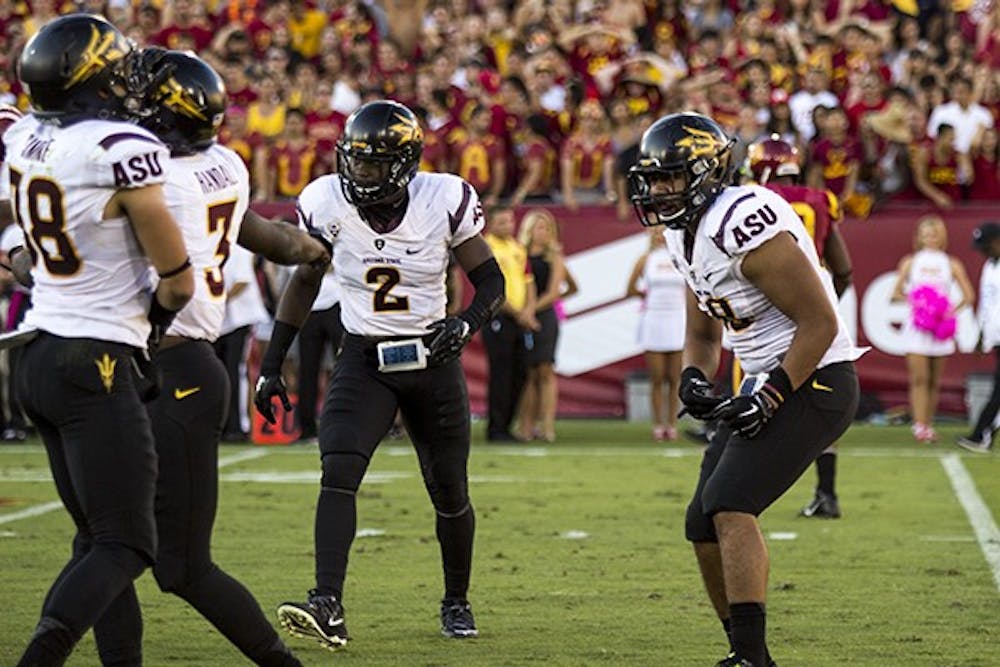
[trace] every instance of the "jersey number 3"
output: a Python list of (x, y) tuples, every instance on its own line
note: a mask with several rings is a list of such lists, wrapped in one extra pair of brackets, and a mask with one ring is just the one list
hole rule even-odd
[(225, 290), (223, 268), (230, 255), (230, 242), (228, 237), (237, 201), (233, 200), (212, 205), (208, 207), (208, 235), (216, 234), (221, 228), (221, 236), (215, 251), (215, 256), (218, 260), (218, 265), (204, 268), (206, 281), (210, 293), (214, 298), (223, 297)]
[(66, 218), (62, 191), (58, 184), (51, 180), (43, 177), (34, 177), (28, 182), (25, 194), (27, 198), (28, 220), (24, 220), (21, 214), (21, 189), (22, 174), (14, 169), (10, 169), (10, 178), (14, 200), (13, 209), (17, 222), (25, 233), (28, 249), (35, 264), (40, 254), (48, 273), (54, 276), (72, 276), (80, 270), (81, 262), (74, 245), (65, 230)]

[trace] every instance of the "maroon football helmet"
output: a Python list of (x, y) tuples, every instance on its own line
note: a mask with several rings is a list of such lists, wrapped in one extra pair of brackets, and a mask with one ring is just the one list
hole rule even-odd
[(788, 176), (793, 176), (797, 177), (800, 173), (799, 157), (798, 148), (783, 140), (776, 134), (772, 134), (770, 138), (758, 141), (748, 147), (747, 158), (749, 169), (755, 181), (763, 185), (775, 177)]

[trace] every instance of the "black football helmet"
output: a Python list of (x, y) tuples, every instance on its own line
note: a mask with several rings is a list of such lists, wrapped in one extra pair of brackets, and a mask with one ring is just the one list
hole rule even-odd
[(629, 169), (630, 197), (640, 222), (646, 226), (664, 225), (676, 229), (684, 229), (697, 220), (722, 190), (730, 183), (732, 171), (731, 149), (736, 141), (729, 137), (714, 120), (698, 113), (675, 113), (659, 119), (646, 130), (640, 141), (638, 162)]
[(146, 100), (147, 114), (140, 122), (170, 147), (172, 156), (188, 155), (205, 150), (214, 143), (224, 118), (227, 101), (227, 93), (222, 79), (210, 65), (196, 56), (178, 51), (163, 51), (152, 47), (142, 52), (149, 71), (148, 79), (151, 83)]
[(101, 17), (88, 14), (70, 14), (56, 19), (46, 24), (31, 38), (22, 51), (18, 66), (19, 77), (26, 88), (33, 112), (38, 117), (70, 122), (86, 118), (131, 119), (127, 81), (127, 61), (132, 51), (131, 44), (117, 28)]
[(348, 117), (344, 131), (337, 144), (337, 162), (342, 190), (349, 202), (357, 206), (366, 206), (398, 203), (405, 195), (407, 186), (417, 172), (423, 147), (423, 132), (414, 113), (404, 105), (387, 99), (365, 103)]

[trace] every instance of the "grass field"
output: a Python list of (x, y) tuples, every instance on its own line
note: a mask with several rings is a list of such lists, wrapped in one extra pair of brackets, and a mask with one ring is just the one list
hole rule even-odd
[[(558, 444), (542, 447), (475, 444), (470, 468), (478, 525), (472, 599), (482, 637), (465, 643), (440, 638), (437, 617), (442, 582), (432, 513), (409, 445), (390, 441), (380, 448), (359, 498), (359, 524), (346, 591), (347, 617), (354, 641), (336, 656), (304, 640), (289, 640), (305, 664), (433, 666), (606, 665), (709, 666), (725, 654), (723, 636), (704, 595), (691, 551), (683, 536), (683, 516), (701, 458), (695, 444), (653, 445), (646, 425), (604, 421), (561, 422)], [(857, 426), (843, 439), (838, 482), (844, 518), (838, 521), (804, 520), (796, 512), (811, 498), (815, 475), (811, 471), (762, 518), (772, 557), (768, 607), (769, 644), (780, 667), (887, 666), (1000, 667), (1000, 543), (992, 517), (1000, 515), (1000, 457), (967, 455), (950, 444), (959, 427), (943, 428), (941, 445), (916, 446), (905, 427)], [(312, 530), (318, 478), (316, 446), (278, 448), (224, 447), (220, 453), (222, 481), (214, 551), (216, 562), (247, 584), (270, 615), (280, 601), (301, 599), (312, 584)], [(48, 509), (56, 498), (41, 448), (0, 445), (0, 665), (13, 665), (31, 634), (45, 590), (68, 556), (72, 524), (62, 507), (19, 519), (32, 508)], [(209, 625), (177, 599), (160, 593), (148, 573), (138, 583), (144, 611), (146, 664), (192, 667), (247, 664)], [(98, 664), (92, 638), (88, 634), (67, 664), (80, 667)], [(992, 567), (975, 536), (973, 520), (983, 528)], [(959, 489), (976, 518), (971, 520), (955, 489)]]

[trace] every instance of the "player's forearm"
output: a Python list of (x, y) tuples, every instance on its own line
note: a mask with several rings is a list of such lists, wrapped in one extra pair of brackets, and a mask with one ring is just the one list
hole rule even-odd
[(827, 313), (826, 309), (809, 320), (797, 322), (796, 332), (781, 365), (787, 374), (793, 388), (798, 388), (815, 370), (836, 336), (838, 326), (836, 316), (831, 307)]
[(319, 261), (328, 256), (328, 252), (321, 242), (299, 229), (289, 224), (265, 220), (252, 211), (247, 211), (237, 242), (243, 247), (277, 264), (286, 265), (306, 264)]
[(320, 288), (324, 271), (318, 267), (314, 267), (310, 265), (300, 265), (293, 274), (280, 298), (275, 319), (290, 325), (298, 329), (304, 324), (309, 315)]
[(692, 338), (689, 334), (684, 350), (682, 367), (686, 368), (692, 366), (697, 367), (709, 378), (714, 376), (719, 366), (721, 350), (721, 346), (718, 342), (698, 337)]

